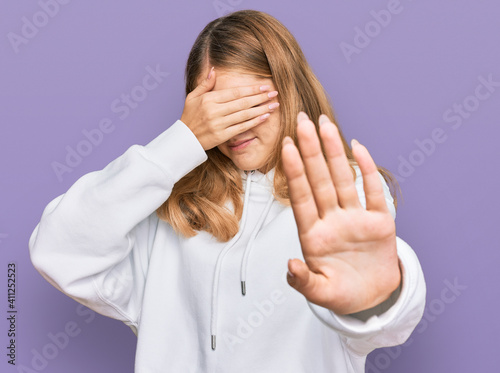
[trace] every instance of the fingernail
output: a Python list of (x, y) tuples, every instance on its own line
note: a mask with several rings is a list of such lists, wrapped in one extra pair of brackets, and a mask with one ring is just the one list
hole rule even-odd
[(328, 122), (329, 122), (329, 118), (324, 114), (321, 114), (319, 118), (319, 124), (320, 126), (325, 123)]
[(351, 148), (352, 148), (356, 145), (357, 145), (361, 144), (355, 139), (352, 139), (351, 142)]
[(260, 90), (262, 91), (266, 91), (270, 89), (270, 86), (268, 85), (262, 85), (261, 87), (260, 85)]
[[(290, 272), (289, 268), (287, 272), (290, 277), (294, 277), (294, 275)], [(292, 261), (291, 257), (288, 261), (288, 269), (290, 265), (291, 260)]]
[(262, 121), (266, 119), (270, 116), (270, 113), (267, 113), (262, 115), (258, 118), (261, 120)]
[(275, 102), (275, 103), (269, 105), (268, 108), (271, 110), (275, 109), (280, 106), (279, 102)]
[(289, 144), (293, 144), (293, 140), (288, 136), (286, 136), (283, 140), (283, 145)]
[(207, 79), (210, 80), (211, 76), (212, 76), (212, 72), (214, 69), (214, 67), (212, 67), (208, 75)]
[(273, 91), (269, 93), (268, 92), (268, 97), (271, 98), (272, 98), (278, 95), (278, 91)]
[(299, 123), (300, 121), (309, 119), (309, 118), (305, 112), (301, 111), (298, 114), (297, 119)]

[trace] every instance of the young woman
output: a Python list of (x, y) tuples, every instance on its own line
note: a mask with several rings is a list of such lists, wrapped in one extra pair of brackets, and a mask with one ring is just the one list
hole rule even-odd
[(209, 23), (196, 39), (186, 64), (186, 102), (180, 119), (145, 146), (134, 145), (103, 169), (83, 176), (64, 194), (49, 202), (29, 241), (31, 261), (44, 278), (65, 294), (101, 314), (125, 322), (138, 336), (135, 369), (139, 372), (362, 372), (367, 354), (375, 348), (404, 343), (421, 318), (424, 309), (425, 285), (421, 268), (412, 248), (395, 234), (395, 201), (387, 184), (391, 174), (374, 163), (366, 148), (354, 140), (350, 149), (335, 123), (328, 97), (312, 71), (293, 35), (278, 21), (266, 13), (248, 10), (236, 12)]

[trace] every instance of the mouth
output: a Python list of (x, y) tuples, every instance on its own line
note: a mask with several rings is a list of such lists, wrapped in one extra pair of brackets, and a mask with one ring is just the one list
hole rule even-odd
[(235, 142), (231, 144), (228, 144), (229, 149), (232, 150), (239, 150), (244, 148), (250, 144), (255, 138), (256, 137), (252, 138)]

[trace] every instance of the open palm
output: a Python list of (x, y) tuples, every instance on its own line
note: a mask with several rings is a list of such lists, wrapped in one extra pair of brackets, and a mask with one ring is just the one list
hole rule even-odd
[(352, 149), (354, 157), (361, 171), (366, 199), (366, 210), (360, 203), (351, 169), (349, 165), (337, 127), (323, 114), (319, 132), (327, 155), (326, 162), (315, 127), (304, 112), (298, 114), (297, 132), (300, 151), (289, 137), (284, 138), (282, 152), (283, 165), (288, 183), (291, 203), (295, 218), (305, 263), (299, 259), (290, 260), (288, 264), (289, 271), (288, 282), (311, 302), (330, 309), (339, 314), (353, 313), (373, 307), (387, 299), (400, 284), (401, 278), (396, 247), (395, 223), (386, 203), (382, 183), (376, 166), (367, 149), (354, 140)]

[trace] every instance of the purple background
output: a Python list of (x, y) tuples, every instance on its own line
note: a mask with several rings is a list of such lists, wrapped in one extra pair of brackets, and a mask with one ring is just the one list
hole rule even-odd
[[(136, 338), (127, 326), (99, 315), (80, 315), (77, 303), (44, 281), (29, 261), (28, 240), (47, 202), (68, 189), (81, 175), (102, 168), (133, 144), (146, 144), (180, 117), (184, 100), (183, 73), (187, 55), (198, 33), (209, 21), (229, 11), (250, 8), (270, 13), (284, 23), (297, 38), (317, 76), (330, 94), (338, 121), (349, 141), (353, 136), (368, 147), (377, 163), (386, 167), (400, 178), (404, 201), (398, 208), (397, 234), (408, 242), (418, 254), (426, 276), (428, 293), (426, 315), (406, 346), (372, 352), (367, 372), (483, 372), (499, 370), (496, 337), (500, 331), (497, 315), (500, 253), (497, 237), (500, 186), (497, 166), (500, 110), (500, 87), (479, 88), (480, 101), (475, 96), (481, 77), (500, 83), (500, 5), (495, 1), (401, 1), (388, 24), (377, 27), (374, 14), (398, 1), (255, 1), (251, 0), (159, 1), (73, 1), (52, 9), (52, 16), (45, 16), (39, 1), (2, 1), (0, 30), (0, 160), (1, 164), (0, 197), (1, 303), (1, 372), (22, 372), (21, 365), (32, 369), (32, 358), (51, 342), (49, 336), (63, 331), (67, 323), (76, 323), (81, 332), (55, 353), (42, 372), (133, 372)], [(96, 129), (103, 118), (110, 118), (114, 127), (71, 171), (58, 178), (50, 165), (54, 162), (64, 163), (68, 146), (74, 149), (86, 138), (82, 131)], [(8, 337), (6, 282), (8, 262), (17, 262), (17, 369), (8, 365), (5, 356)], [(148, 65), (170, 74), (122, 119), (111, 110), (111, 103), (140, 86)], [(16, 48), (9, 39), (9, 32), (22, 36), (24, 18), (40, 25), (37, 33)], [(349, 59), (340, 47), (342, 42), (355, 46), (355, 34), (364, 29), (373, 37)], [(446, 120), (443, 116), (457, 104), (465, 105), (462, 122)], [(454, 281), (461, 287), (453, 293), (445, 289)], [(215, 4), (226, 4), (226, 9), (216, 9)], [(418, 143), (428, 146), (425, 154)]]

